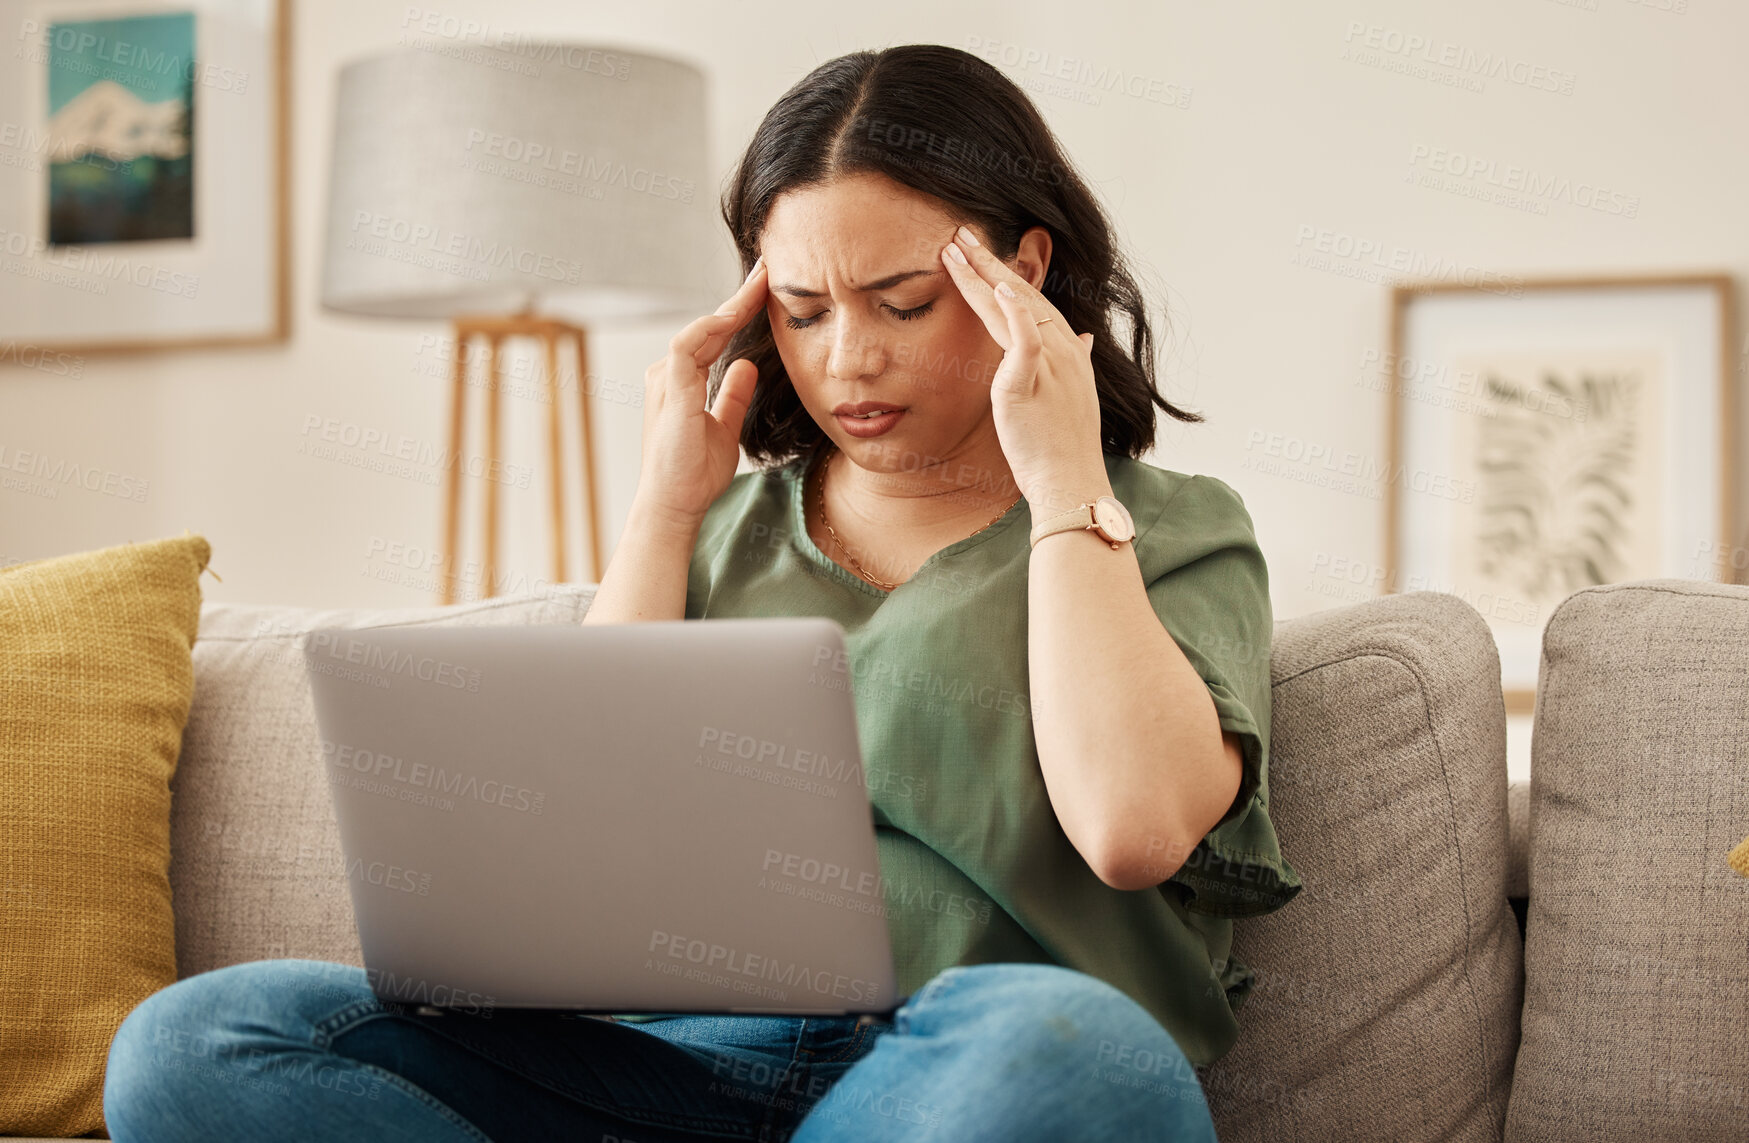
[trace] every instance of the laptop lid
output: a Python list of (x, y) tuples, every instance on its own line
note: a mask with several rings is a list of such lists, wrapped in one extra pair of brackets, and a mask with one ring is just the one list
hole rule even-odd
[(309, 632), (303, 647), (366, 971), (380, 997), (449, 1008), (548, 1008), (608, 1012), (821, 1014), (890, 1013), (899, 1003), (842, 628), (829, 618), (788, 617), (577, 626), (324, 628)]

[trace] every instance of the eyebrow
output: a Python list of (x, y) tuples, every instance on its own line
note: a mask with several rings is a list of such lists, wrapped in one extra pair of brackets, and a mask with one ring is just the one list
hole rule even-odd
[[(861, 287), (854, 287), (860, 292), (866, 292), (886, 289), (917, 277), (944, 274), (945, 270), (916, 269), (890, 275)], [(785, 284), (772, 287), (772, 292), (785, 294), (799, 298), (814, 298), (826, 296), (823, 293), (792, 284)]]

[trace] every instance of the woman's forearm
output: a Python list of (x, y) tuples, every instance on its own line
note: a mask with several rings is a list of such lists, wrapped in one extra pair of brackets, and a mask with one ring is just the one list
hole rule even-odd
[[(1035, 741), (1049, 797), (1065, 833), (1102, 880), (1116, 889), (1141, 889), (1166, 880), (1232, 803), (1242, 780), (1242, 759), (1225, 738), (1209, 690), (1152, 608), (1133, 544), (1114, 550), (1092, 532), (1077, 530), (1044, 538), (1029, 554), (1028, 589), (1029, 672)], [(1067, 502), (1083, 502), (1112, 492), (1106, 473), (1093, 471), (1053, 486), (1074, 491)], [(1043, 507), (1034, 511), (1034, 524), (1057, 511)]]
[(625, 528), (582, 623), (599, 624), (683, 619), (690, 562), (702, 521), (667, 516), (635, 501)]

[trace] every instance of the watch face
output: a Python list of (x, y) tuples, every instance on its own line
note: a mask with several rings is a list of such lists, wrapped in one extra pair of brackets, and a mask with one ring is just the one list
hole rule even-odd
[(1119, 500), (1108, 496), (1101, 496), (1095, 501), (1093, 509), (1094, 522), (1112, 541), (1123, 541), (1133, 539), (1134, 535), (1133, 523), (1129, 513)]

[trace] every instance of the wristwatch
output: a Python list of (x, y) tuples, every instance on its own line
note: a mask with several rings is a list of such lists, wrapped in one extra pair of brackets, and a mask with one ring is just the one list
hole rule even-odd
[(1115, 550), (1125, 541), (1134, 540), (1135, 532), (1132, 517), (1124, 505), (1113, 496), (1103, 495), (1065, 512), (1048, 518), (1035, 525), (1030, 534), (1030, 542), (1033, 547), (1044, 537), (1063, 531), (1085, 529), (1093, 531)]

